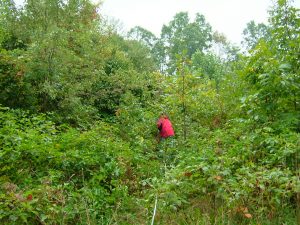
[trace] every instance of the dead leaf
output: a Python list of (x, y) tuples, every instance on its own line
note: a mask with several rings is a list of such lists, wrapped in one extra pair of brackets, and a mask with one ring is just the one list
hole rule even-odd
[(252, 218), (252, 215), (250, 213), (246, 213), (243, 215), (247, 218)]
[(185, 171), (184, 176), (189, 177), (193, 174), (190, 172), (186, 172)]
[(214, 178), (219, 181), (223, 179), (222, 178), (221, 176), (215, 176)]

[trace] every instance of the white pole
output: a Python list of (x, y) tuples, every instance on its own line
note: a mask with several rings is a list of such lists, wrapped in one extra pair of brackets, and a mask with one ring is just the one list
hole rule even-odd
[(152, 220), (151, 225), (155, 224), (154, 223), (154, 220), (156, 212), (157, 206), (157, 196), (156, 194), (155, 204), (153, 212)]

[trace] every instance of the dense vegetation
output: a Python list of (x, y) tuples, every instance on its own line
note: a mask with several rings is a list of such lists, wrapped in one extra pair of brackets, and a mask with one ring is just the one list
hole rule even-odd
[[(299, 12), (289, 0), (278, 0), (270, 10), (268, 26), (250, 21), (244, 31), (243, 51), (230, 43), (224, 35), (214, 30), (201, 14), (197, 14), (193, 22), (186, 12), (180, 12), (167, 24), (163, 26), (160, 38), (140, 26), (129, 31), (127, 36), (120, 35), (115, 25), (101, 17), (101, 6), (93, 4), (87, 0), (27, 0), (22, 8), (16, 7), (13, 0), (0, 0), (0, 224), (151, 224), (217, 224), (300, 224), (300, 170), (299, 166), (300, 136), (300, 19)], [(158, 154), (162, 147), (157, 141), (156, 121), (161, 111), (168, 113), (176, 132), (175, 143), (164, 152), (168, 156), (173, 156), (175, 160), (162, 160)]]

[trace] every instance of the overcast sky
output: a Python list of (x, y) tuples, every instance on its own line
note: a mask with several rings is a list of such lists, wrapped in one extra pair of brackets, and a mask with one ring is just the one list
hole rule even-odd
[[(242, 39), (242, 32), (248, 22), (253, 20), (257, 23), (267, 23), (268, 11), (272, 5), (272, 0), (102, 0), (103, 4), (101, 8), (100, 13), (106, 16), (119, 20), (124, 27), (124, 32), (137, 25), (138, 25), (152, 32), (157, 36), (159, 36), (163, 24), (168, 24), (172, 19), (176, 13), (187, 10), (192, 20), (197, 12), (204, 15), (208, 23), (216, 30), (225, 34), (228, 39), (234, 43), (238, 44)], [(300, 7), (300, 0), (294, 0), (295, 7)], [(23, 0), (16, 0), (16, 2), (23, 2)], [(93, 0), (94, 2), (98, 2), (98, 0)]]
[[(224, 33), (229, 40), (235, 43), (239, 43), (242, 39), (242, 32), (248, 22), (253, 20), (257, 23), (267, 23), (268, 11), (272, 5), (272, 0), (103, 0), (102, 12), (106, 15), (108, 15), (120, 20), (124, 25), (126, 30), (138, 25), (151, 31), (157, 36), (159, 36), (163, 24), (168, 24), (177, 12), (187, 11), (192, 19), (193, 19), (196, 13), (203, 14), (214, 30)], [(300, 6), (300, 0), (295, 0), (295, 5)]]

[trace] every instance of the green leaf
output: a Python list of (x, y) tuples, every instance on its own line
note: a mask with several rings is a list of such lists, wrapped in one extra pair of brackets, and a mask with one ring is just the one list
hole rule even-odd
[(281, 64), (279, 67), (280, 70), (283, 71), (287, 71), (291, 70), (292, 66), (288, 63), (283, 63), (285, 64)]

